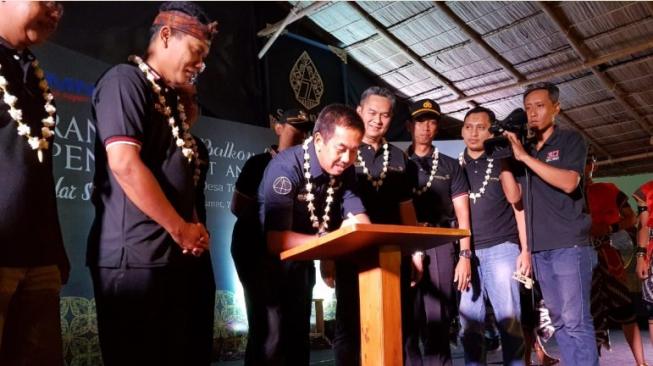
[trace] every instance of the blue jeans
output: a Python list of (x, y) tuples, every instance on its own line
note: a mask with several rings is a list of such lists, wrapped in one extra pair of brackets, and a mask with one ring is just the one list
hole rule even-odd
[(491, 303), (497, 321), (502, 343), (503, 364), (515, 366), (524, 365), (524, 344), (520, 320), (521, 314), (519, 288), (519, 283), (511, 277), (516, 268), (516, 260), (520, 252), (519, 246), (514, 243), (506, 242), (484, 249), (476, 249), (472, 262), (472, 274), (471, 289), (462, 292), (459, 310), (462, 329), (465, 361), (465, 365), (485, 365), (486, 361), (484, 345), (484, 336), (486, 312), (486, 299)]
[(555, 335), (560, 351), (562, 361), (564, 365), (575, 365), (582, 366), (599, 365), (593, 322), (590, 310), (590, 300), (592, 273), (597, 263), (597, 253), (591, 246), (575, 246), (573, 247), (538, 252), (533, 254), (537, 281), (539, 281), (545, 303), (550, 312), (552, 322), (556, 330)]

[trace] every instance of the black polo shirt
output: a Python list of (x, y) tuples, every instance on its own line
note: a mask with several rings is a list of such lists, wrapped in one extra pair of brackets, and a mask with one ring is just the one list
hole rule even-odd
[[(483, 249), (509, 241), (518, 245), (519, 241), (517, 226), (512, 206), (506, 199), (499, 177), (501, 170), (501, 161), (493, 160), (493, 164), (485, 190), (475, 201), (470, 199), (470, 212), (473, 249)], [(489, 163), (487, 155), (483, 154), (477, 159), (472, 159), (465, 149), (464, 160), (464, 170), (472, 193), (478, 193), (483, 184)]]
[[(368, 180), (368, 176), (364, 173), (362, 164), (356, 161), (355, 166), (358, 190), (371, 222), (381, 224), (401, 224), (400, 203), (412, 200), (412, 188), (414, 184), (415, 175), (408, 172), (409, 167), (408, 158), (404, 152), (392, 144), (388, 144), (389, 155), (386, 176), (382, 184), (378, 189)], [(361, 156), (371, 176), (378, 179), (382, 171), (384, 159), (383, 154), (384, 150), (382, 146), (376, 152), (371, 145), (362, 143), (359, 148)]]
[(589, 235), (591, 224), (591, 218), (586, 207), (583, 178), (588, 146), (583, 137), (576, 131), (555, 126), (552, 134), (544, 143), (541, 149), (537, 151), (533, 143), (530, 147), (530, 154), (539, 160), (556, 168), (570, 170), (577, 172), (581, 178), (581, 182), (570, 195), (546, 183), (538, 176), (530, 172), (531, 180), (531, 196), (532, 207), (527, 207), (528, 220), (532, 225), (533, 237), (530, 242), (533, 252), (579, 246), (590, 245)]
[(236, 191), (240, 194), (249, 198), (252, 200), (252, 207), (247, 207), (237, 219), (233, 229), (231, 251), (236, 257), (240, 254), (245, 255), (253, 255), (251, 254), (263, 255), (267, 254), (267, 249), (265, 243), (265, 239), (262, 233), (262, 228), (259, 213), (259, 207), (257, 203), (258, 195), (258, 189), (263, 177), (265, 170), (269, 163), (277, 153), (273, 149), (264, 153), (255, 155), (248, 159), (245, 163), (241, 171), (235, 184)]
[[(53, 172), (52, 144), (54, 136), (48, 139), (51, 148), (43, 151), (43, 163), (38, 161), (36, 150), (32, 150), (25, 137), (17, 135), (17, 122), (8, 113), (9, 107), (3, 100), (3, 96), (0, 91), (0, 267), (35, 266), (67, 263), (58, 217)], [(29, 125), (34, 136), (41, 136), (42, 119), (48, 116), (44, 109), (45, 102), (31, 63), (35, 59), (32, 53), (26, 48), (21, 55), (0, 37), (0, 73), (8, 82), (7, 91), (18, 99), (16, 107), (22, 111), (24, 123)]]
[[(457, 160), (450, 157), (440, 152), (438, 160), (438, 166), (430, 188), (422, 194), (413, 196), (413, 201), (417, 216), (418, 222), (426, 222), (434, 226), (441, 227), (453, 227), (453, 223), (457, 220), (453, 203), (453, 199), (460, 196), (468, 194), (469, 188), (468, 182), (465, 178), (464, 173)], [(432, 153), (422, 157), (415, 154), (411, 145), (407, 151), (412, 167), (411, 171), (417, 175), (416, 188), (418, 189), (426, 185), (430, 176), (433, 164)]]
[[(135, 65), (121, 64), (110, 69), (97, 82), (92, 98), (92, 110), (96, 131), (94, 190), (92, 200), (96, 210), (96, 216), (89, 235), (87, 261), (90, 266), (117, 268), (123, 263), (130, 267), (144, 268), (163, 266), (176, 261), (182, 256), (181, 250), (164, 228), (146, 215), (130, 201), (110, 170), (107, 160), (106, 146), (117, 143), (134, 145), (140, 147), (140, 157), (154, 176), (168, 200), (183, 219), (191, 222), (195, 198), (193, 176), (195, 166), (194, 162), (189, 163), (176, 145), (164, 114), (154, 102), (157, 97), (145, 76)], [(176, 92), (159, 81), (168, 104), (179, 124)]]
[[(306, 200), (306, 180), (304, 176), (304, 152), (302, 144), (286, 149), (281, 152), (270, 162), (265, 171), (259, 191), (260, 216), (264, 226), (264, 232), (273, 231), (292, 231), (305, 234), (317, 234), (318, 228), (313, 228)], [(329, 213), (330, 218), (328, 232), (339, 228), (343, 219), (349, 213), (354, 215), (364, 213), (365, 209), (356, 192), (354, 167), (348, 167), (341, 176), (336, 177), (335, 190)], [(315, 215), (322, 221), (330, 177), (320, 166), (316, 154), (314, 144), (310, 143), (308, 148), (312, 188), (311, 192), (314, 194)]]

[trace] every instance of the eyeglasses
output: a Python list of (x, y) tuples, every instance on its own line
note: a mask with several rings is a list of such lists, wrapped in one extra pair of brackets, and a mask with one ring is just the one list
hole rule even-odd
[(53, 15), (59, 18), (63, 17), (64, 11), (64, 7), (62, 3), (58, 1), (39, 1), (39, 4), (44, 7), (50, 12), (54, 13)]

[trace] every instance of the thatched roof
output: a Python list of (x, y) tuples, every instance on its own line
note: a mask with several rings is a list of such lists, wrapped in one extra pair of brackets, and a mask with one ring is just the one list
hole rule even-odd
[[(521, 105), (524, 86), (535, 80), (550, 80), (560, 87), (562, 112), (559, 123), (582, 131), (602, 165), (602, 175), (621, 175), (653, 171), (653, 19), (653, 2), (405, 2), (386, 2), (328, 2), (307, 11), (307, 19), (332, 35), (349, 55), (397, 91), (398, 95), (411, 101), (426, 97), (434, 98), (451, 117), (461, 119), (472, 105), (481, 105), (492, 108), (500, 119)], [(297, 12), (310, 7), (312, 2), (290, 2)]]

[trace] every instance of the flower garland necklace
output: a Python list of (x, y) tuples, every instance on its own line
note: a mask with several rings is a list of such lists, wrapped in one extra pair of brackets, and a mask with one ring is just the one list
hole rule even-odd
[(418, 188), (413, 188), (413, 193), (418, 196), (426, 192), (431, 186), (437, 170), (439, 161), (439, 151), (437, 147), (435, 147), (432, 156), (432, 166), (431, 170), (430, 175), (424, 187)]
[(334, 187), (336, 180), (334, 177), (330, 176), (329, 186), (328, 186), (327, 191), (326, 204), (324, 210), (324, 215), (322, 216), (323, 222), (319, 223), (319, 219), (315, 214), (315, 207), (313, 203), (315, 197), (312, 191), (313, 186), (310, 180), (311, 178), (310, 167), (310, 155), (308, 152), (309, 143), (314, 139), (310, 137), (303, 142), (302, 147), (304, 151), (304, 162), (303, 166), (304, 170), (304, 176), (307, 182), (305, 186), (307, 192), (306, 197), (307, 206), (310, 214), (310, 219), (313, 227), (318, 229), (318, 234), (324, 234), (328, 228), (330, 206), (333, 201), (333, 195), (335, 191)]
[(363, 173), (367, 175), (367, 179), (371, 182), (373, 187), (378, 191), (382, 185), (387, 173), (389, 160), (389, 146), (387, 141), (384, 138), (382, 141), (382, 146), (384, 150), (383, 155), (383, 167), (378, 179), (376, 179), (370, 174), (369, 170), (366, 166), (359, 149), (358, 148), (357, 155), (357, 159), (363, 169)]
[(179, 114), (181, 129), (177, 125), (171, 109), (167, 104), (166, 98), (161, 92), (161, 86), (156, 83), (157, 77), (149, 66), (139, 56), (131, 55), (129, 61), (136, 64), (141, 72), (143, 72), (150, 83), (154, 92), (157, 95), (159, 103), (162, 107), (163, 112), (167, 119), (176, 145), (181, 149), (183, 155), (188, 159), (189, 163), (194, 160), (195, 164), (194, 169), (193, 181), (195, 186), (198, 184), (201, 172), (199, 154), (195, 140), (189, 131), (190, 127), (186, 120), (185, 108), (181, 102), (179, 96), (177, 96), (177, 107)]
[[(43, 150), (47, 150), (49, 147), (48, 139), (54, 135), (56, 107), (52, 104), (54, 97), (44, 76), (44, 72), (40, 67), (38, 61), (34, 60), (31, 64), (34, 70), (34, 74), (39, 80), (39, 87), (45, 101), (44, 108), (49, 117), (42, 118), (41, 137), (33, 136), (30, 126), (23, 122), (23, 114), (21, 109), (15, 108), (18, 98), (8, 92), (8, 81), (0, 74), (0, 91), (3, 95), (3, 100), (9, 107), (8, 113), (17, 122), (17, 132), (19, 136), (24, 136), (32, 149), (37, 151), (37, 155), (39, 162), (43, 163)], [(0, 66), (1, 71), (2, 65)]]
[[(473, 204), (475, 204), (477, 199), (481, 197), (485, 193), (486, 187), (489, 183), (490, 176), (492, 171), (494, 158), (487, 158), (488, 166), (485, 172), (484, 180), (481, 187), (477, 193), (470, 192), (469, 196)], [(461, 152), (458, 157), (459, 163), (461, 167), (465, 165), (464, 158), (464, 152)]]

